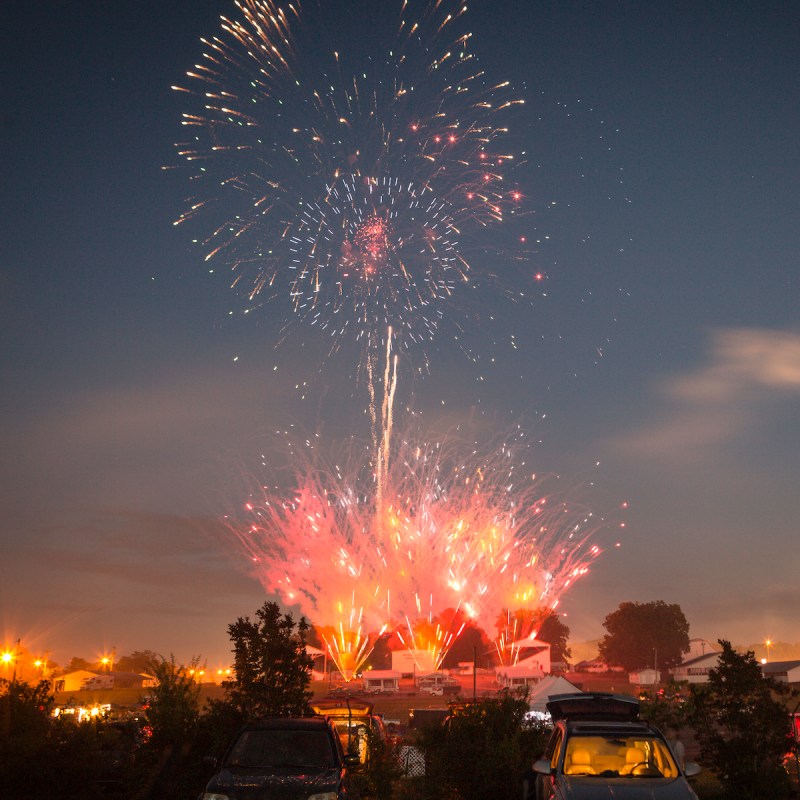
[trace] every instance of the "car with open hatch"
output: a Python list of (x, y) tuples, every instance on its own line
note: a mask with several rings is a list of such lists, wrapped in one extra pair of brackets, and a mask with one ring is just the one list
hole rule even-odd
[(552, 696), (547, 705), (553, 724), (553, 731), (543, 757), (535, 762), (525, 784), (525, 800), (677, 800), (698, 800), (687, 779), (700, 773), (700, 767), (693, 763), (679, 764), (661, 732), (639, 717), (639, 703), (635, 698), (619, 695), (596, 693), (572, 693)]
[(201, 800), (347, 800), (350, 768), (358, 764), (358, 756), (348, 756), (343, 751), (339, 737), (331, 721), (323, 716), (270, 718), (253, 721), (240, 730), (201, 796)]
[(357, 753), (362, 764), (366, 763), (369, 756), (371, 742), (385, 742), (389, 739), (386, 726), (381, 716), (375, 714), (373, 704), (347, 698), (343, 700), (321, 701), (313, 703), (311, 707), (316, 714), (327, 716), (333, 724), (340, 738), (345, 753)]

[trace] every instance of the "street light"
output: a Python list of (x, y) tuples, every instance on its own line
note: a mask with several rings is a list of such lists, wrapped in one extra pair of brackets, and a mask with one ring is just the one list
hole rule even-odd
[(767, 662), (769, 662), (770, 656), (770, 648), (772, 643), (770, 639), (767, 639), (765, 642), (767, 653)]

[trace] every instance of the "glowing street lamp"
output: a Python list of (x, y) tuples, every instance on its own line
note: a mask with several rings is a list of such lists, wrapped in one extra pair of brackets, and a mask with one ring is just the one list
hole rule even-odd
[(767, 662), (769, 662), (770, 654), (770, 648), (772, 643), (770, 639), (767, 639), (765, 642), (767, 652), (767, 656), (766, 658)]
[(16, 673), (17, 661), (19, 657), (20, 640), (18, 638), (14, 651), (8, 650), (5, 651), (0, 654), (0, 661), (7, 670), (9, 665), (13, 665), (12, 682), (16, 682)]

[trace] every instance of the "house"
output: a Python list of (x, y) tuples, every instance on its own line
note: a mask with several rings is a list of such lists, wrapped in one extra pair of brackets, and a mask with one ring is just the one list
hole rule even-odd
[(717, 667), (720, 654), (718, 651), (711, 651), (699, 656), (693, 657), (685, 661), (679, 666), (672, 669), (670, 673), (674, 681), (686, 681), (690, 683), (707, 683), (709, 671)]
[(763, 675), (781, 683), (800, 683), (800, 660), (795, 660), (791, 661), (786, 661), (762, 663), (761, 667)]
[(401, 676), (401, 672), (394, 670), (370, 670), (363, 673), (362, 681), (364, 690), (366, 691), (386, 693), (395, 693), (399, 691), (399, 683)]
[(532, 667), (536, 665), (542, 673), (547, 674), (551, 673), (551, 644), (538, 640), (527, 638), (513, 642), (506, 647), (506, 661), (516, 664), (526, 664)]
[(98, 677), (99, 673), (86, 670), (77, 670), (53, 678), (54, 692), (73, 692), (81, 690), (87, 682)]
[(84, 690), (99, 690), (129, 688), (150, 688), (156, 685), (156, 679), (148, 674), (129, 672), (95, 672), (84, 670), (79, 670), (53, 678), (54, 692), (74, 692)]
[(653, 668), (646, 668), (635, 672), (629, 673), (628, 679), (631, 684), (642, 686), (653, 686), (658, 683), (660, 679), (660, 675), (659, 671)]
[(546, 651), (546, 658), (542, 659), (539, 654), (535, 654), (524, 660), (508, 666), (502, 665), (495, 668), (495, 680), (503, 688), (512, 689), (537, 685), (544, 678), (545, 673), (542, 667), (543, 663), (547, 664), (549, 669), (549, 644)]
[(152, 688), (157, 684), (157, 680), (152, 676), (145, 673), (113, 671), (109, 675), (113, 678), (113, 688), (117, 689), (126, 688)]

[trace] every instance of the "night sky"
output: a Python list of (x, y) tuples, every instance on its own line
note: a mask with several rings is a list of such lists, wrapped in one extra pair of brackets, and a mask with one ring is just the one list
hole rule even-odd
[[(505, 278), (530, 299), (513, 304), (491, 288), (453, 307), (423, 361), (419, 351), (403, 357), (401, 396), (434, 429), (475, 420), (496, 436), (518, 424), (529, 426), (541, 471), (552, 472), (611, 523), (597, 538), (606, 551), (561, 602), (574, 642), (600, 637), (603, 619), (624, 600), (680, 603), (694, 636), (749, 645), (767, 639), (798, 643), (800, 434), (800, 214), (800, 11), (788, 3), (477, 2), (469, 10), (476, 51), (491, 77), (510, 81), (528, 103), (510, 137), (529, 160), (519, 179), (530, 207), (531, 257)], [(11, 1), (2, 11), (2, 255), (0, 259), (0, 438), (0, 614), (4, 638), (57, 659), (148, 649), (186, 661), (199, 654), (213, 667), (228, 660), (227, 624), (259, 607), (267, 597), (219, 520), (244, 502), (243, 487), (274, 444), (274, 430), (315, 431), (330, 437), (365, 432), (366, 388), (356, 382), (357, 349), (347, 346), (329, 356), (330, 341), (313, 327), (286, 324), (289, 303), (272, 302), (248, 315), (224, 268), (211, 272), (183, 226), (173, 227), (189, 190), (173, 145), (180, 139), (181, 99), (170, 89), (201, 56), (200, 37), (216, 34), (219, 15), (236, 13), (228, 2), (28, 4)], [(503, 226), (490, 235), (502, 246)]]

